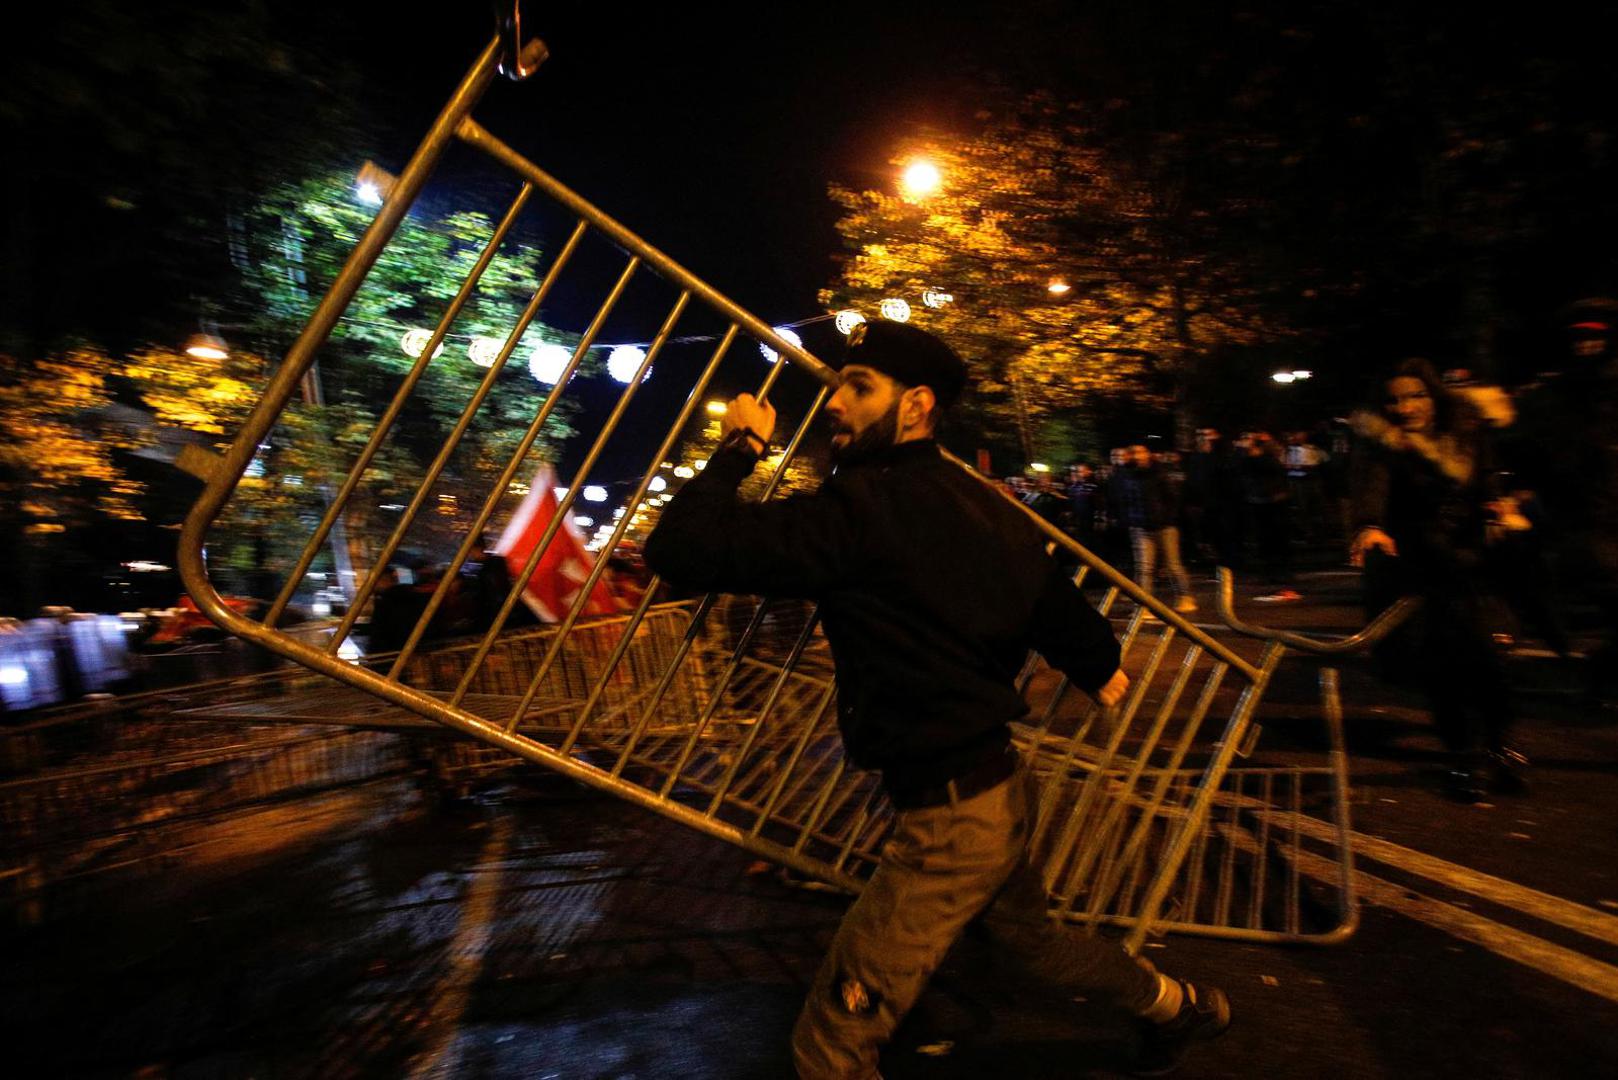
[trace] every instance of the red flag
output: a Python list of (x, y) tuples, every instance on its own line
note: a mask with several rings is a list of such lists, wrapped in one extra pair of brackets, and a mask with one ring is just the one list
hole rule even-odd
[[(559, 622), (571, 608), (593, 567), (594, 559), (585, 546), (584, 538), (571, 520), (564, 520), (536, 565), (521, 597), (540, 620), (553, 623)], [(530, 490), (507, 525), (493, 551), (503, 556), (514, 579), (520, 575), (531, 554), (559, 509), (554, 472), (550, 465), (542, 465), (533, 479)], [(582, 612), (585, 616), (615, 614), (619, 610), (604, 574), (594, 587)]]

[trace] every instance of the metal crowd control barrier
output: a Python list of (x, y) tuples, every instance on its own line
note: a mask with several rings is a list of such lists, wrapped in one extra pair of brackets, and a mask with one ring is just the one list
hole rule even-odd
[[(755, 392), (764, 397), (786, 376), (808, 376), (812, 400), (769, 475), (762, 497), (769, 498), (802, 448), (836, 377), (826, 365), (706, 284), (485, 130), (469, 116), (503, 58), (499, 38), (487, 46), (431, 128), (223, 458), (200, 464), (209, 481), (182, 529), (179, 568), (198, 606), (225, 629), (352, 688), (852, 892), (875, 864), (893, 815), (874, 778), (845, 762), (835, 724), (834, 693), (814, 612), (796, 601), (756, 600), (746, 627), (733, 642), (708, 625), (714, 596), (680, 608), (654, 605), (655, 578), (634, 612), (606, 620), (581, 615), (607, 561), (600, 557), (559, 624), (515, 637), (500, 632), (520, 597), (517, 583), (483, 639), (446, 654), (422, 655), (421, 640), (454, 579), (629, 284), (651, 270), (674, 297), (641, 365), (592, 441), (518, 583), (526, 580), (624, 423), (640, 383), (691, 309), (717, 313), (726, 326), (647, 463), (628, 506), (638, 506), (725, 358), (761, 342), (776, 354)], [(1254, 663), (1179, 616), (1090, 552), (1034, 517), (1082, 565), (1079, 578), (1101, 586), (1100, 611), (1129, 616), (1122, 640), (1132, 689), (1118, 709), (1101, 710), (1035, 662), (1022, 675), (1033, 718), (1016, 731), (1040, 782), (1039, 846), (1057, 912), (1074, 920), (1127, 922), (1131, 950), (1159, 927), (1183, 865), (1197, 853), (1233, 760), (1247, 746), (1254, 709), (1286, 646), (1271, 640)], [(365, 575), (349, 612), (325, 649), (297, 640), (279, 626), (290, 602), (482, 274), (518, 218), (545, 202), (566, 211), (576, 222), (388, 540), (374, 564), (380, 569), (399, 548), (460, 439), (481, 417), (478, 407), (581, 245), (603, 239), (618, 251), (622, 269), (493, 488), (479, 494), (480, 510), (404, 649), (377, 668), (341, 660), (336, 650), (378, 584), (378, 568)], [(442, 155), (455, 142), (471, 146), (514, 177), (519, 189), (492, 240), (446, 309), (261, 622), (223, 603), (203, 560), (204, 541), (244, 472)], [(507, 70), (532, 69), (546, 50), (533, 41)], [(625, 514), (606, 543), (608, 552), (622, 541), (633, 515)], [(1186, 912), (1174, 916), (1177, 927), (1206, 926)], [(628, 445), (645, 445), (641, 422)]]
[[(1164, 929), (1176, 929), (1184, 919), (1206, 934), (1252, 941), (1333, 944), (1346, 940), (1358, 928), (1359, 916), (1354, 880), (1349, 777), (1338, 667), (1322, 662), (1318, 670), (1322, 720), (1327, 730), (1328, 760), (1324, 767), (1297, 766), (1231, 769), (1224, 779), (1203, 834), (1183, 868), (1177, 890), (1180, 912), (1164, 920)], [(1238, 634), (1290, 649), (1320, 662), (1367, 651), (1407, 620), (1420, 606), (1419, 598), (1403, 597), (1354, 634), (1329, 640), (1295, 632), (1255, 626), (1238, 618), (1233, 605), (1234, 577), (1228, 567), (1218, 569), (1216, 608), (1221, 620)], [(1302, 925), (1306, 897), (1319, 929)], [(1333, 891), (1326, 897), (1312, 896), (1304, 880)]]
[(223, 725), (191, 722), (188, 713), (195, 707), (280, 700), (299, 683), (326, 682), (299, 668), (132, 695), (57, 710), (26, 724), (0, 729), (0, 912), (10, 907), (24, 924), (42, 921), (47, 908), (72, 907), (83, 895), (65, 886), (89, 884), (112, 874), (159, 873), (211, 846), (215, 851), (241, 847), (239, 836), (222, 845), (233, 822), (303, 798), (349, 792), (355, 785), (404, 780), (412, 775), (412, 743), (390, 735), (346, 726)]

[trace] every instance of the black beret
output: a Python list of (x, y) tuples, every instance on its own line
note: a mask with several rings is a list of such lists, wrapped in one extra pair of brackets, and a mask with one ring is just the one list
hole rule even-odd
[(941, 339), (921, 329), (902, 323), (883, 320), (857, 324), (848, 336), (843, 363), (866, 366), (885, 374), (908, 387), (925, 386), (931, 388), (942, 408), (947, 408), (958, 399), (967, 382), (967, 369), (960, 357)]

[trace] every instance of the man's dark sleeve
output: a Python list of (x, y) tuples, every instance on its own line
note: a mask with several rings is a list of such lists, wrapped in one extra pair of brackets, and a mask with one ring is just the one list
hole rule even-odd
[(1073, 684), (1093, 696), (1118, 669), (1121, 654), (1119, 644), (1107, 619), (1095, 610), (1063, 571), (1052, 561), (1031, 621), (1029, 645), (1043, 655), (1051, 666), (1067, 675)]
[(818, 494), (752, 504), (737, 498), (737, 489), (750, 473), (758, 458), (745, 449), (730, 448), (717, 451), (704, 471), (685, 485), (666, 507), (644, 550), (645, 560), (654, 571), (678, 586), (699, 590), (810, 598), (846, 579), (858, 558), (858, 518), (846, 493), (830, 483)]

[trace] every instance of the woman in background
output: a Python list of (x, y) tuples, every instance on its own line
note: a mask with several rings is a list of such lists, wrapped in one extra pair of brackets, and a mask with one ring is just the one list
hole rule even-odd
[(1477, 801), (1489, 793), (1521, 790), (1523, 757), (1507, 745), (1512, 710), (1504, 673), (1485, 620), (1483, 590), (1491, 474), (1484, 421), (1466, 400), (1446, 390), (1431, 363), (1416, 357), (1399, 363), (1382, 383), (1381, 410), (1356, 413), (1353, 426), (1362, 439), (1353, 474), (1355, 526), (1350, 560), (1365, 568), (1367, 602), (1379, 609), (1400, 594), (1420, 594), (1424, 606), (1407, 631), (1394, 636), (1392, 647), (1415, 664), (1415, 679), (1427, 693), (1439, 732), (1449, 752), (1448, 791), (1462, 801)]

